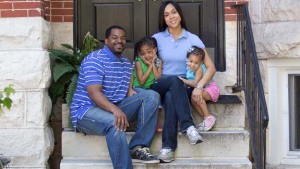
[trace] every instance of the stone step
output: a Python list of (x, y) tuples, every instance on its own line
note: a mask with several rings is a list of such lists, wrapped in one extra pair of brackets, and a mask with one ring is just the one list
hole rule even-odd
[[(188, 158), (192, 157), (199, 158), (209, 158), (213, 159), (224, 158), (237, 158), (248, 157), (249, 153), (249, 133), (244, 130), (222, 130), (218, 131), (201, 132), (204, 142), (200, 144), (195, 145), (191, 145), (188, 140), (186, 134), (178, 134), (178, 147), (174, 155), (178, 158)], [(72, 131), (63, 131), (62, 136), (62, 156), (65, 158), (106, 159), (110, 158), (109, 157), (107, 149), (106, 141), (104, 136), (93, 136), (85, 135), (81, 133), (76, 133)], [(161, 134), (157, 133), (154, 138), (152, 144), (150, 148), (151, 153), (155, 155), (160, 150), (161, 146)], [(133, 132), (127, 132), (127, 138), (129, 141), (131, 137), (132, 139)]]
[[(243, 130), (245, 126), (245, 108), (244, 104), (230, 104), (228, 103), (224, 104), (218, 103), (220, 104), (208, 104), (208, 108), (211, 114), (215, 115), (217, 118), (217, 120), (213, 130)], [(193, 110), (194, 123), (197, 125), (203, 120), (199, 115), (198, 113)], [(163, 123), (163, 115), (160, 115), (160, 123)], [(160, 113), (163, 114), (163, 113), (164, 112)]]
[[(211, 113), (217, 117), (217, 120), (213, 130), (243, 130), (245, 126), (245, 108), (244, 104), (238, 103), (220, 103), (216, 104), (208, 104), (208, 108)], [(67, 107), (63, 106), (62, 118), (62, 122), (63, 128), (67, 129), (69, 125), (69, 121), (68, 119), (69, 115), (69, 111)], [(201, 121), (202, 123), (202, 119), (197, 112), (193, 111), (193, 115), (195, 124), (198, 125)], [(164, 118), (164, 110), (160, 108), (159, 115), (159, 123), (162, 127), (163, 126)], [(132, 131), (135, 129), (130, 127), (129, 130)], [(135, 126), (134, 124), (131, 126)]]
[[(177, 159), (174, 161), (170, 163), (151, 164), (133, 163), (135, 169), (189, 169), (252, 169), (252, 165), (248, 158), (232, 159), (198, 159), (192, 158), (194, 159)], [(113, 168), (110, 160), (98, 160), (76, 159), (66, 159), (64, 158), (61, 163), (60, 166), (61, 169), (111, 169)]]

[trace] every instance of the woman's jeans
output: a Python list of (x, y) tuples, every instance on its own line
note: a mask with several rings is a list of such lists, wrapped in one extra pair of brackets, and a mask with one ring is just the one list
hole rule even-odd
[(158, 114), (157, 115), (157, 110), (159, 103), (160, 95), (154, 91), (137, 88), (134, 90), (138, 93), (132, 96), (124, 98), (125, 99), (116, 105), (127, 115), (129, 123), (137, 119), (137, 124), (136, 131), (128, 145), (126, 137), (126, 132), (117, 130), (115, 127), (115, 121), (114, 117), (112, 113), (97, 107), (91, 109), (83, 116), (82, 120), (78, 119), (78, 130), (86, 134), (99, 135), (105, 135), (108, 148), (109, 152), (114, 168), (115, 169), (129, 169), (133, 168), (129, 149), (130, 150), (139, 145), (147, 146), (148, 147), (150, 146), (156, 130)]
[(193, 118), (191, 113), (190, 106), (187, 94), (182, 81), (176, 76), (170, 76), (164, 75), (157, 80), (154, 84), (150, 87), (161, 95), (162, 100), (164, 100), (165, 108), (165, 113), (163, 130), (162, 137), (162, 148), (170, 148), (175, 151), (177, 147), (178, 123), (179, 120), (180, 130), (182, 132), (186, 131), (188, 127), (194, 125)]

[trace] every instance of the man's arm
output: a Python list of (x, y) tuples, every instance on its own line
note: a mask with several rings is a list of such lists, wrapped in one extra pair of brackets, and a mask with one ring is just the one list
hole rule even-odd
[(130, 83), (127, 93), (127, 97), (129, 97), (135, 94), (137, 94), (135, 90), (134, 92), (133, 85), (133, 80), (134, 76), (133, 78), (133, 73), (132, 73), (130, 81)]
[(107, 111), (112, 113), (114, 115), (115, 121), (115, 126), (118, 130), (125, 131), (126, 131), (126, 129), (129, 125), (126, 115), (121, 109), (109, 101), (105, 95), (101, 92), (102, 86), (97, 84), (93, 85), (87, 86), (87, 91), (89, 95), (89, 96), (96, 104), (98, 106)]

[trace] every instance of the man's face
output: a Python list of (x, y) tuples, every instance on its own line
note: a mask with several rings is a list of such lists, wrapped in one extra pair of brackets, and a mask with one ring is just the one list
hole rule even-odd
[(117, 56), (121, 56), (121, 55), (125, 48), (126, 41), (125, 32), (123, 30), (115, 28), (111, 30), (111, 33), (108, 38), (105, 39), (105, 43), (108, 48)]

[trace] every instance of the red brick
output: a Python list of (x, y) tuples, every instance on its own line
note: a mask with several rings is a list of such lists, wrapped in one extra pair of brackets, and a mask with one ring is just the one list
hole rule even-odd
[(73, 2), (64, 2), (64, 8), (73, 8), (74, 7)]
[(0, 9), (12, 9), (12, 3), (2, 2), (0, 2)]
[(231, 6), (236, 4), (236, 2), (225, 2), (224, 5), (225, 9), (227, 7), (231, 7)]
[(73, 22), (73, 16), (64, 16), (63, 19), (64, 17), (63, 22)]
[(75, 0), (51, 0), (51, 2), (67, 2), (65, 1), (73, 2)]
[(37, 8), (41, 8), (41, 2), (15, 2), (13, 3), (14, 9), (28, 9)]
[(15, 11), (9, 10), (4, 10), (6, 11), (1, 11), (1, 17), (27, 17), (27, 10), (13, 10)]
[(225, 14), (236, 14), (237, 13), (236, 8), (225, 8)]
[[(13, 2), (11, 1), (27, 1), (25, 0), (9, 0), (9, 1)], [(8, 0), (2, 0), (0, 0), (0, 2), (8, 2)]]
[(63, 21), (63, 17), (61, 16), (51, 16), (51, 22), (62, 22)]
[(225, 21), (236, 21), (236, 15), (225, 15)]
[(51, 6), (52, 10), (54, 8), (63, 8), (63, 2), (51, 2)]
[(248, 4), (248, 1), (240, 1), (238, 2), (236, 3), (238, 4)]
[(73, 15), (73, 9), (51, 9), (51, 14), (54, 15)]
[(29, 17), (42, 16), (40, 11), (38, 10), (28, 10), (28, 15)]

